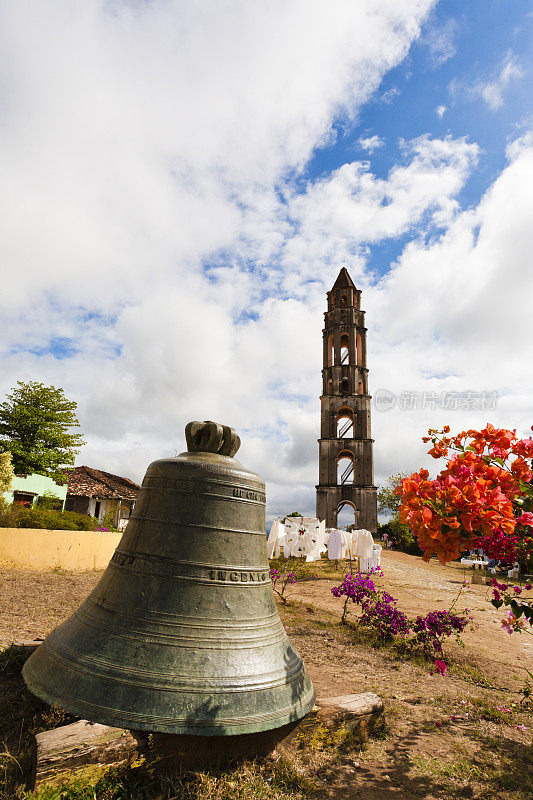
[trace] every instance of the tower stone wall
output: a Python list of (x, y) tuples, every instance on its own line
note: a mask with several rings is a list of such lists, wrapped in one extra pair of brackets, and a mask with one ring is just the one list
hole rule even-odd
[[(356, 528), (365, 528), (373, 533), (377, 532), (377, 511), (376, 488), (373, 483), (373, 441), (371, 437), (371, 419), (366, 347), (366, 331), (364, 313), (361, 309), (361, 291), (357, 290), (347, 271), (344, 267), (327, 297), (328, 302), (323, 333), (323, 356), (321, 410), (321, 432), (319, 442), (319, 482), (317, 486), (317, 518), (326, 520), (326, 527), (336, 527), (338, 511), (347, 503), (355, 510)], [(338, 461), (347, 467), (339, 474)]]

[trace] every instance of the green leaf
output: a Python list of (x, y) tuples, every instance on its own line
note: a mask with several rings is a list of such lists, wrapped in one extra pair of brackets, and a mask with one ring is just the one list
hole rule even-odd
[(74, 465), (75, 457), (84, 443), (83, 436), (74, 429), (81, 427), (76, 415), (77, 403), (66, 398), (63, 389), (33, 381), (25, 382), (19, 381), (0, 405), (0, 447), (11, 452), (15, 474), (43, 474), (59, 480), (64, 479), (66, 470)]

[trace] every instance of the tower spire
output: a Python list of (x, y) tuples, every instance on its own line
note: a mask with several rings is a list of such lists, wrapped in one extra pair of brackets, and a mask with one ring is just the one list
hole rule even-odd
[(374, 534), (377, 530), (377, 511), (376, 488), (373, 483), (373, 462), (370, 411), (370, 396), (368, 392), (368, 372), (366, 360), (366, 331), (364, 313), (360, 308), (361, 291), (356, 288), (347, 270), (343, 266), (332, 288), (327, 294), (328, 302), (323, 333), (323, 387), (321, 399), (321, 436), (319, 440), (319, 483), (317, 487), (317, 518), (326, 520), (326, 527), (337, 527), (337, 514), (345, 506), (352, 507), (355, 527), (368, 529)]
[(356, 289), (355, 285), (352, 280), (346, 268), (342, 267), (336, 280), (332, 288), (334, 289), (339, 288), (349, 288)]

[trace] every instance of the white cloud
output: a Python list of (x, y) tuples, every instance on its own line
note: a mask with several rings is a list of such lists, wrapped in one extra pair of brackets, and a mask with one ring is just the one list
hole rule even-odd
[(362, 245), (400, 236), (415, 227), (427, 216), (437, 225), (446, 224), (457, 209), (456, 196), (477, 159), (479, 148), (463, 139), (434, 139), (424, 136), (403, 144), (404, 162), (394, 166), (385, 180), (374, 177), (365, 161), (347, 163), (322, 180), (313, 182), (303, 194), (292, 195), (289, 199), (289, 215), (295, 231), (286, 242), (282, 259), (284, 273), (309, 277), (330, 264), (347, 264), (355, 280), (363, 276), (365, 269)]
[(448, 19), (446, 22), (440, 25), (429, 23), (421, 38), (421, 43), (427, 46), (431, 63), (434, 68), (437, 68), (443, 64), (455, 55), (456, 49), (454, 39), (458, 26), (454, 19)]
[(460, 213), (441, 237), (432, 243), (414, 242), (407, 246), (393, 271), (367, 294), (370, 351), (374, 366), (372, 377), (373, 387), (386, 387), (399, 396), (402, 391), (434, 392), (497, 391), (500, 396), (496, 410), (470, 409), (449, 410), (401, 411), (373, 414), (377, 464), (413, 467), (423, 460), (424, 447), (413, 443), (429, 428), (448, 423), (456, 430), (483, 425), (487, 421), (527, 433), (533, 420), (527, 398), (533, 390), (531, 371), (524, 368), (533, 358), (530, 300), (533, 295), (533, 279), (528, 265), (533, 239), (529, 187), (533, 178), (533, 147), (523, 145), (513, 161), (501, 174), (476, 208)]
[[(321, 2), (272, 3), (267, 7), (236, 0), (222, 6), (170, 2), (106, 4), (90, 0), (81, 5), (56, 1), (38, 8), (23, 1), (3, 6), (0, 32), (5, 120), (1, 129), (3, 191), (2, 216), (7, 233), (3, 254), (10, 278), (5, 297), (10, 307), (51, 289), (72, 301), (80, 298), (80, 284), (85, 278), (84, 301), (112, 307), (117, 297), (126, 302), (135, 301), (152, 283), (191, 266), (217, 249), (232, 246), (257, 203), (267, 206), (284, 171), (302, 167), (317, 144), (328, 139), (335, 114), (356, 115), (361, 104), (376, 90), (384, 73), (403, 58), (431, 1), (384, 3), (377, 12), (370, 0), (358, 4), (339, 0), (326, 12)], [(106, 292), (96, 285), (105, 278)]]
[(379, 149), (383, 147), (385, 143), (383, 139), (377, 135), (363, 137), (359, 137), (358, 142), (359, 146), (370, 153), (374, 153), (374, 150)]
[(533, 147), (533, 130), (529, 130), (518, 138), (510, 141), (506, 149), (506, 154), (509, 160), (512, 161), (519, 157), (523, 151)]
[(401, 94), (401, 91), (398, 87), (394, 86), (384, 92), (377, 98), (377, 102), (387, 105), (391, 104), (395, 98)]
[(502, 106), (504, 101), (504, 93), (511, 83), (523, 76), (523, 71), (517, 60), (512, 53), (508, 53), (502, 64), (498, 73), (494, 80), (478, 85), (477, 89), (480, 94), (491, 110), (496, 110)]
[[(141, 479), (148, 461), (184, 449), (183, 424), (191, 418), (217, 418), (242, 432), (242, 462), (266, 477), (271, 512), (313, 511), (319, 410), (322, 317), (326, 293), (344, 262), (364, 290), (372, 384), (396, 391), (430, 387), (497, 388), (508, 392), (495, 417), (513, 426), (526, 420), (530, 387), (524, 365), (530, 362), (528, 326), (530, 148), (526, 141), (509, 147), (513, 160), (477, 208), (463, 213), (456, 198), (476, 163), (478, 146), (463, 139), (421, 137), (403, 144), (402, 156), (385, 177), (375, 176), (367, 165), (357, 160), (297, 189), (297, 178), (316, 148), (331, 138), (338, 118), (355, 119), (363, 102), (378, 96), (383, 75), (403, 59), (432, 3), (403, 0), (322, 3), (314, 0), (263, 5), (241, 2), (205, 5), (194, 2), (106, 5), (88, 0), (81, 5), (54, 0), (44, 8), (24, 1), (2, 6), (0, 21), (3, 115), (0, 127), (4, 275), (0, 305), (4, 316), (1, 393), (20, 379), (38, 379), (61, 386), (76, 400), (88, 443), (79, 461)], [(423, 451), (414, 444), (426, 426), (439, 423), (434, 412), (374, 415), (377, 476), (419, 464)], [(373, 286), (367, 249), (370, 244), (403, 236), (411, 237), (389, 278)], [(52, 352), (60, 339), (76, 350), (75, 356), (59, 359)], [(427, 377), (432, 371), (457, 376), (446, 379)], [(477, 416), (456, 414), (461, 423)]]
[(444, 105), (440, 105), (435, 108), (435, 114), (440, 118), (442, 118), (448, 109), (447, 110), (447, 106)]
[[(85, 2), (81, 5), (55, 0), (40, 8), (24, 0), (0, 6), (0, 61), (3, 113), (0, 125), (3, 290), (0, 305), (4, 318), (2, 391), (21, 378), (37, 378), (63, 386), (76, 399), (88, 443), (80, 460), (140, 478), (148, 460), (183, 447), (183, 424), (192, 417), (220, 418), (244, 431), (243, 458), (275, 482), (271, 499), (301, 494), (310, 474), (302, 470), (311, 453), (303, 433), (313, 420), (320, 369), (320, 319), (324, 291), (336, 264), (309, 284), (285, 274), (276, 263), (293, 229), (280, 195), (293, 193), (288, 177), (303, 169), (315, 148), (332, 139), (335, 119), (355, 119), (362, 104), (376, 92), (385, 73), (404, 58), (434, 0), (383, 0), (378, 7), (371, 1), (336, 0), (326, 8), (317, 0), (260, 4), (234, 0), (224, 4), (155, 0), (151, 4)], [(76, 351), (72, 357), (57, 359), (57, 346), (63, 343)]]
[(491, 77), (486, 80), (477, 82), (472, 85), (465, 85), (454, 79), (450, 84), (450, 90), (452, 94), (463, 91), (471, 95), (476, 95), (482, 99), (492, 111), (496, 111), (501, 108), (504, 103), (504, 94), (514, 82), (523, 77), (524, 73), (523, 69), (515, 55), (509, 51)]

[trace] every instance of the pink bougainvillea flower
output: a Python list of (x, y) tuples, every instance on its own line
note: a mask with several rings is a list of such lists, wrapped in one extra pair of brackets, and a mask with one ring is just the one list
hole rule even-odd
[(435, 668), (436, 672), (444, 676), (446, 675), (446, 666), (445, 662), (439, 659), (435, 659)]
[(502, 628), (511, 636), (514, 632), (514, 624), (513, 626), (514, 617), (512, 614), (508, 614), (501, 622)]

